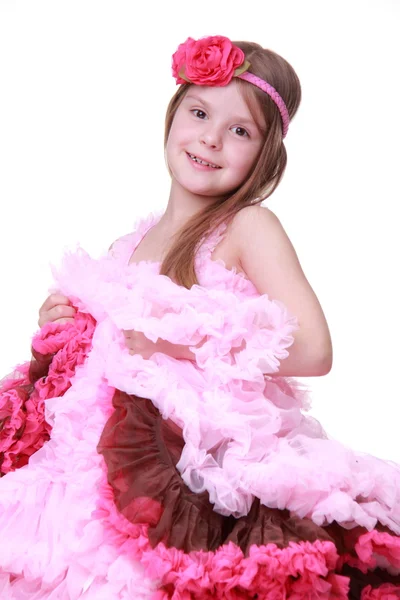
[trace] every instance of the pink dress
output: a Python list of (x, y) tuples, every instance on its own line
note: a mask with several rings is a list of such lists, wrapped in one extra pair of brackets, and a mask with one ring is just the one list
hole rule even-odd
[[(258, 293), (252, 283), (210, 256), (225, 232), (225, 224), (204, 240), (195, 258), (199, 284), (188, 290), (159, 273), (160, 264), (147, 261), (129, 265), (129, 258), (146, 233), (162, 215), (151, 216), (139, 222), (135, 231), (117, 241), (108, 255), (94, 260), (82, 250), (66, 255), (60, 268), (54, 271), (55, 287), (70, 298), (78, 310), (74, 323), (45, 325), (33, 339), (31, 363), (21, 365), (0, 385), (0, 599), (20, 600), (231, 599), (312, 600), (333, 599), (392, 600), (400, 598), (400, 466), (350, 449), (329, 437), (316, 420), (305, 414), (309, 407), (307, 391), (296, 379), (277, 376), (280, 361), (287, 356), (298, 324), (283, 304)], [(121, 329), (141, 330), (149, 339), (189, 345), (196, 354), (195, 361), (179, 360), (157, 352), (149, 360), (128, 352)], [(206, 341), (199, 349), (194, 346), (205, 337)]]

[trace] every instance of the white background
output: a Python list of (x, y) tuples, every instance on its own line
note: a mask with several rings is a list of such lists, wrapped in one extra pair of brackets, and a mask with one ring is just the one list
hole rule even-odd
[(355, 448), (400, 462), (399, 421), (400, 417), (399, 364), (400, 325), (398, 207), (400, 187), (398, 181), (400, 125), (399, 109), (400, 5), (395, 0), (297, 1), (266, 0), (139, 3), (123, 0), (0, 0), (0, 203), (1, 324), (0, 377), (30, 356), (30, 341), (37, 328), (38, 310), (51, 283), (50, 262), (57, 263), (65, 248), (79, 243), (94, 256), (104, 252), (115, 238), (131, 230), (137, 217), (166, 206), (170, 184), (163, 157), (163, 125), (166, 106), (176, 87), (170, 71), (172, 52), (188, 37), (223, 34), (234, 40), (253, 40), (282, 54), (297, 71), (303, 87), (303, 102), (287, 136), (288, 166), (282, 185), (265, 204), (278, 215), (296, 249), (303, 268), (320, 301), (329, 323), (334, 347), (334, 365), (328, 376), (304, 380), (312, 386), (313, 412), (332, 436)]

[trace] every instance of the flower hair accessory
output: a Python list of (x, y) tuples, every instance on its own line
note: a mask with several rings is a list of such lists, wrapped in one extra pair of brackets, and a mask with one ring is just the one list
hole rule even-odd
[(243, 51), (224, 36), (210, 36), (195, 40), (189, 37), (185, 42), (179, 45), (172, 58), (172, 72), (178, 84), (192, 83), (196, 85), (213, 86), (224, 86), (229, 84), (233, 77), (237, 77), (255, 85), (270, 96), (280, 111), (282, 122), (283, 138), (287, 135), (289, 123), (289, 115), (285, 103), (277, 91), (267, 82), (248, 71), (250, 64), (246, 59)]

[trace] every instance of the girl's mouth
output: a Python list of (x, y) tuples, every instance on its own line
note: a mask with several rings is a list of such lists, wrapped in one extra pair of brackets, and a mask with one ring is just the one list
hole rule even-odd
[(220, 166), (213, 163), (208, 162), (199, 158), (194, 155), (187, 152), (188, 157), (194, 162), (195, 162), (198, 164), (214, 169), (218, 169), (222, 168)]

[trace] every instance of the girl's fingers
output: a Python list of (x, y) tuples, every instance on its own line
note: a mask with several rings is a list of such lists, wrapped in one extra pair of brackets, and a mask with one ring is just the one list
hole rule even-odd
[(55, 293), (49, 296), (45, 301), (39, 310), (39, 313), (44, 312), (50, 311), (50, 310), (58, 305), (71, 305), (69, 298), (61, 294)]
[(73, 321), (73, 318), (76, 313), (76, 309), (69, 305), (59, 304), (54, 306), (49, 310), (46, 311), (40, 310), (38, 324), (40, 328), (45, 324), (49, 322), (64, 322)]
[(72, 318), (61, 318), (63, 319), (58, 319), (52, 322), (56, 322), (61, 324), (62, 323), (70, 322), (74, 322), (74, 319)]
[(65, 305), (57, 305), (48, 311), (48, 315), (50, 318), (49, 320), (54, 321), (52, 322), (57, 321), (60, 319), (68, 317), (72, 317), (75, 315), (76, 311), (74, 307)]

